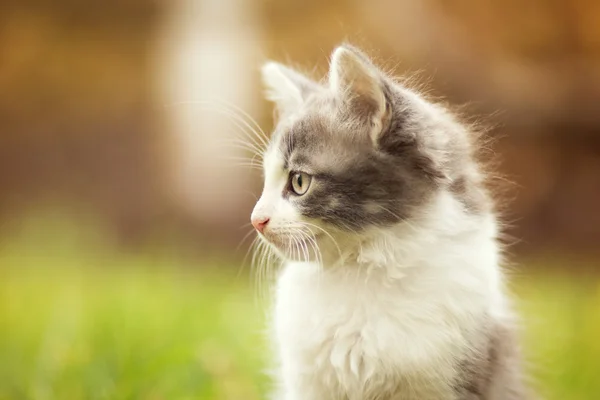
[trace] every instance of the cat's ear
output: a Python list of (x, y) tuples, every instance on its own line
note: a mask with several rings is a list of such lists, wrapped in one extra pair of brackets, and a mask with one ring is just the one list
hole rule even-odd
[(319, 89), (319, 85), (307, 77), (292, 69), (275, 62), (267, 62), (262, 68), (262, 74), (263, 80), (267, 88), (267, 99), (274, 102), (277, 106), (280, 112), (285, 113), (292, 112), (300, 107), (309, 95)]
[(350, 108), (351, 113), (364, 122), (369, 124), (371, 137), (376, 142), (383, 131), (389, 116), (389, 105), (385, 96), (383, 75), (362, 52), (350, 46), (344, 45), (335, 49), (331, 58), (329, 77), (330, 86)]

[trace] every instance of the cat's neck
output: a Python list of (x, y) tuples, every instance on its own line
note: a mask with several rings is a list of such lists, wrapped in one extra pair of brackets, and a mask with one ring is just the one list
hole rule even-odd
[(410, 268), (436, 267), (446, 265), (449, 260), (464, 261), (497, 262), (498, 252), (496, 240), (497, 230), (495, 218), (492, 214), (474, 216), (467, 214), (461, 204), (450, 195), (440, 194), (420, 217), (412, 222), (404, 222), (392, 227), (374, 229), (363, 235), (348, 240), (324, 257), (322, 263), (323, 270), (353, 267), (367, 272), (382, 269), (392, 278), (402, 278)]

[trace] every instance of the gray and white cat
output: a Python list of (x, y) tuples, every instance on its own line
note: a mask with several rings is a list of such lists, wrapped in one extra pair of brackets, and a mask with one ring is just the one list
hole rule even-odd
[(279, 359), (277, 400), (401, 400), (408, 399), (513, 400), (525, 398), (519, 365), (518, 345), (514, 339), (513, 318), (503, 287), (497, 224), (492, 201), (483, 186), (484, 176), (473, 156), (475, 145), (471, 132), (444, 108), (431, 103), (381, 72), (362, 51), (343, 45), (333, 52), (327, 81), (316, 82), (291, 69), (273, 62), (264, 65), (263, 72), (270, 99), (276, 103), (280, 118), (264, 155), (264, 190), (252, 214), (252, 221), (260, 236), (285, 262), (276, 282), (272, 332)]

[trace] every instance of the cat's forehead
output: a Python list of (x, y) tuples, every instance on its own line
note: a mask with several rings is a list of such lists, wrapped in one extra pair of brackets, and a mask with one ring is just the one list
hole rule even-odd
[(315, 173), (341, 168), (361, 155), (361, 141), (356, 140), (356, 133), (351, 131), (357, 128), (351, 127), (350, 121), (329, 105), (324, 103), (319, 103), (321, 107), (311, 107), (286, 121), (281, 121), (276, 130), (272, 144), (273, 150), (280, 154), (285, 169), (297, 169)]

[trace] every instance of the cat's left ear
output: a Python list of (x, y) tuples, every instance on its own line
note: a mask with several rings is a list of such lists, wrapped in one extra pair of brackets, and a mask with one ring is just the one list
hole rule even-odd
[(371, 137), (375, 144), (383, 132), (390, 114), (389, 105), (384, 92), (384, 79), (383, 75), (362, 52), (350, 46), (344, 45), (335, 49), (331, 58), (329, 77), (330, 86), (341, 98), (346, 105), (350, 107), (350, 112), (369, 125)]
[(313, 81), (309, 78), (294, 70), (276, 62), (267, 62), (262, 68), (262, 74), (263, 80), (267, 88), (267, 99), (274, 102), (281, 113), (287, 113), (292, 112), (300, 108), (309, 95), (319, 90), (320, 88), (319, 84)]

